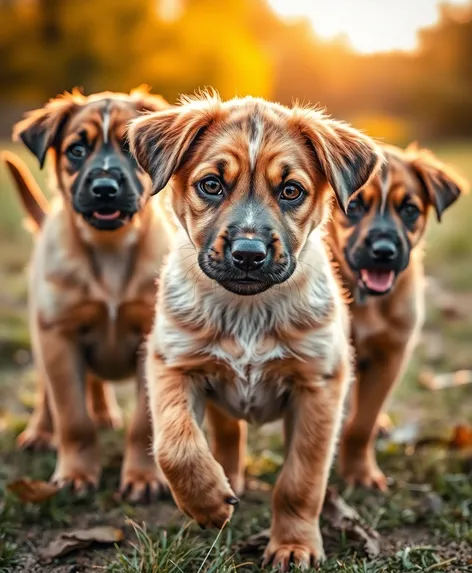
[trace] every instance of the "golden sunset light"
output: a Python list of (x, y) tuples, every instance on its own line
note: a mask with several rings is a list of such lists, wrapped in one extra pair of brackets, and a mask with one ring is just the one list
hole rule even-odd
[[(355, 50), (362, 53), (371, 53), (398, 50), (408, 51), (416, 48), (418, 30), (436, 23), (439, 15), (440, 0), (268, 0), (276, 13), (285, 18), (305, 17), (309, 19), (317, 35), (325, 40), (344, 36)], [(466, 5), (469, 0), (454, 0), (449, 4)]]

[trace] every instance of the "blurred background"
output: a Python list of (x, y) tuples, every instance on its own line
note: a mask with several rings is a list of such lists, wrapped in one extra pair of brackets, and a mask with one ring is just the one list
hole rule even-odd
[[(26, 111), (42, 106), (51, 97), (79, 85), (86, 94), (107, 90), (127, 91), (144, 82), (174, 103), (179, 95), (207, 86), (215, 87), (223, 98), (251, 94), (289, 104), (295, 100), (324, 106), (332, 116), (349, 121), (382, 141), (403, 146), (416, 139), (472, 182), (472, 1), (391, 0), (0, 0), (0, 149), (11, 149), (26, 161), (47, 195), (51, 193), (46, 170), (40, 171), (36, 159), (22, 146), (10, 142), (11, 127)], [(377, 442), (381, 466), (398, 484), (386, 498), (355, 491), (347, 502), (354, 502), (365, 519), (382, 533), (383, 554), (379, 563), (358, 562), (354, 554), (341, 563), (338, 551), (349, 552), (344, 531), (337, 546), (335, 563), (325, 571), (470, 571), (472, 477), (472, 197), (469, 193), (446, 212), (440, 225), (431, 219), (426, 240), (427, 322), (403, 380), (394, 391), (388, 410), (396, 428), (387, 439)], [(123, 431), (112, 431), (101, 436), (105, 462), (104, 486), (92, 505), (76, 503), (69, 496), (34, 506), (11, 500), (5, 490), (9, 481), (26, 476), (45, 480), (54, 472), (55, 454), (28, 454), (15, 450), (15, 437), (25, 426), (33, 408), (36, 383), (27, 322), (27, 267), (34, 239), (22, 224), (22, 214), (13, 185), (0, 159), (0, 571), (88, 571), (94, 569), (124, 572), (160, 571), (161, 557), (147, 567), (139, 555), (129, 568), (116, 548), (109, 549), (104, 563), (102, 548), (71, 556), (69, 565), (36, 565), (36, 548), (45, 546), (59, 528), (90, 527), (103, 522), (122, 526), (125, 515), (150, 526), (167, 522), (176, 509), (163, 503), (139, 509), (117, 504), (112, 492), (117, 486), (123, 446)], [(247, 473), (266, 487), (245, 496), (235, 527), (227, 532), (227, 549), (210, 536), (200, 545), (200, 535), (191, 537), (193, 545), (168, 543), (171, 565), (161, 571), (220, 571), (208, 558), (209, 541), (224, 564), (242, 538), (269, 525), (267, 491), (284, 457), (280, 430), (274, 426), (251, 430)], [(133, 407), (133, 385), (115, 385), (126, 416)], [(188, 565), (174, 567), (175, 551), (185, 551)], [(152, 539), (168, 539), (157, 526)], [(139, 540), (138, 546), (148, 548), (152, 542)]]
[[(21, 146), (9, 144), (12, 124), (27, 110), (43, 105), (48, 98), (79, 85), (87, 94), (103, 90), (126, 91), (144, 82), (174, 103), (179, 94), (192, 92), (199, 87), (214, 86), (223, 98), (252, 94), (289, 104), (293, 101), (318, 103), (336, 117), (346, 120), (383, 141), (404, 145), (416, 139), (472, 180), (472, 3), (468, 1), (403, 0), (131, 0), (0, 0), (0, 147), (13, 149), (25, 158), (40, 182), (46, 181), (33, 159)], [(428, 371), (445, 372), (471, 369), (472, 315), (472, 235), (470, 231), (471, 198), (463, 198), (449, 211), (440, 227), (433, 222), (429, 232), (426, 264), (430, 288), (428, 319), (421, 345), (412, 362), (405, 381), (393, 398), (392, 413), (400, 420), (444, 419), (444, 413), (470, 419), (470, 386), (434, 392), (421, 386)], [(6, 171), (0, 165), (0, 320), (0, 409), (25, 416), (31, 404), (30, 356), (26, 317), (25, 266), (31, 251), (31, 236), (22, 228), (20, 208)], [(19, 401), (10, 389), (18, 386), (19, 372), (22, 381)]]

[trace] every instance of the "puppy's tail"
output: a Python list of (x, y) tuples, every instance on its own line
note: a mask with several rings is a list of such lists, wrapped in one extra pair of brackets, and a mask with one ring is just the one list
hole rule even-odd
[(1, 158), (12, 176), (24, 208), (27, 214), (27, 228), (32, 232), (36, 232), (40, 229), (45, 218), (49, 210), (49, 203), (27, 166), (20, 157), (10, 152), (4, 151), (1, 154)]

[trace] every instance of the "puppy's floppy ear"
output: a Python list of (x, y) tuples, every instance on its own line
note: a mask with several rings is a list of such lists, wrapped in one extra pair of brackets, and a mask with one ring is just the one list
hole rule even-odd
[(359, 189), (366, 185), (384, 159), (381, 149), (372, 139), (344, 123), (330, 119), (319, 110), (311, 110), (301, 109), (295, 111), (295, 116), (300, 132), (306, 137), (313, 148), (321, 168), (328, 182), (334, 191), (340, 207), (346, 212), (350, 197)]
[(215, 96), (205, 96), (204, 99), (192, 100), (184, 100), (183, 104), (166, 110), (142, 116), (129, 124), (128, 135), (132, 152), (143, 169), (150, 175), (153, 182), (153, 195), (163, 189), (182, 163), (184, 156), (189, 150), (199, 135), (211, 125), (217, 118), (221, 110), (220, 100)]
[(130, 93), (131, 98), (136, 101), (136, 107), (138, 111), (144, 111), (151, 112), (163, 110), (172, 106), (160, 95), (150, 93), (151, 87), (145, 84), (142, 84), (136, 88), (132, 89)]
[(38, 159), (41, 168), (43, 167), (48, 150), (57, 144), (61, 131), (72, 111), (84, 97), (78, 91), (74, 91), (70, 94), (66, 93), (62, 96), (52, 99), (42, 108), (27, 113), (25, 118), (14, 125), (13, 132), (13, 141), (21, 140)]
[(465, 193), (468, 188), (467, 182), (450, 167), (444, 164), (436, 158), (434, 154), (428, 150), (419, 148), (416, 144), (411, 144), (406, 150), (406, 154), (412, 167), (426, 190), (428, 197), (435, 209), (438, 221), (441, 221), (442, 213), (457, 200), (461, 193)]

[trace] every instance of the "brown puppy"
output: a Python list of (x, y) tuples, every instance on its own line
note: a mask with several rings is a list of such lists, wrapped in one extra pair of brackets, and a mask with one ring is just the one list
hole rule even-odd
[(423, 259), (422, 241), (429, 213), (433, 208), (439, 220), (444, 212), (458, 197), (466, 185), (454, 171), (442, 164), (429, 152), (411, 146), (405, 151), (388, 146), (385, 151), (387, 161), (377, 175), (351, 200), (346, 214), (336, 207), (330, 228), (329, 241), (343, 278), (355, 297), (351, 305), (353, 338), (357, 359), (357, 383), (354, 389), (351, 411), (342, 435), (339, 462), (341, 475), (350, 483), (387, 489), (386, 478), (376, 463), (374, 446), (377, 418), (386, 399), (394, 384), (400, 377), (410, 357), (423, 322)]
[[(49, 203), (26, 165), (21, 158), (10, 152), (4, 151), (0, 155), (11, 175), (26, 213), (26, 226), (31, 232), (36, 233), (40, 230), (49, 210)], [(23, 449), (39, 450), (51, 448), (54, 444), (54, 431), (52, 415), (44, 381), (40, 379), (38, 383), (38, 401), (34, 412), (29, 421), (27, 428), (18, 436), (17, 443)], [(120, 427), (122, 423), (121, 413), (112, 386), (92, 376), (87, 377), (87, 399), (90, 415), (98, 426), (111, 428)]]
[[(147, 373), (155, 437), (154, 452), (180, 508), (203, 526), (221, 527), (230, 516), (242, 490), (246, 420), (260, 424), (284, 417), (287, 443), (287, 459), (274, 491), (272, 531), (264, 559), (288, 572), (290, 560), (304, 566), (324, 555), (318, 522), (345, 397), (351, 377), (346, 311), (323, 244), (322, 231), (334, 193), (343, 207), (351, 194), (366, 183), (378, 164), (380, 154), (370, 139), (314, 110), (285, 107), (254, 98), (238, 99), (223, 103), (213, 95), (194, 100), (184, 100), (182, 106), (133, 121), (129, 133), (132, 148), (143, 168), (151, 174), (156, 193), (171, 179), (171, 202), (181, 227), (161, 277), (154, 328), (148, 344)], [(213, 456), (209, 449), (200, 426), (206, 407), (213, 430)]]
[(60, 197), (47, 216), (36, 242), (31, 268), (30, 284), (31, 330), (35, 362), (46, 385), (58, 434), (58, 457), (53, 481), (62, 486), (69, 484), (78, 491), (97, 484), (100, 476), (100, 456), (96, 427), (88, 413), (85, 396), (86, 378), (121, 380), (136, 375), (138, 384), (138, 403), (127, 436), (121, 482), (121, 491), (135, 500), (158, 492), (161, 480), (148, 452), (150, 431), (142, 373), (138, 366), (138, 351), (144, 336), (151, 328), (155, 291), (155, 279), (167, 247), (166, 229), (157, 205), (149, 203), (150, 180), (130, 154), (125, 136), (125, 125), (142, 111), (165, 109), (169, 106), (163, 99), (139, 88), (130, 94), (101, 93), (86, 97), (76, 92), (52, 100), (43, 108), (32, 112), (15, 126), (14, 133), (38, 158), (42, 166), (49, 150), (53, 164), (53, 173)]

